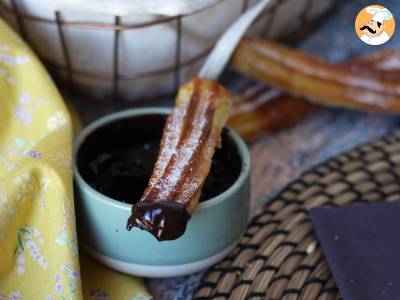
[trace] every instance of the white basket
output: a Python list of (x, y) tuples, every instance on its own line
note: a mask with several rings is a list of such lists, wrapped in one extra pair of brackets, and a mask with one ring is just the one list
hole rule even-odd
[[(135, 99), (142, 97), (149, 97), (173, 92), (178, 85), (196, 74), (208, 53), (220, 35), (246, 9), (257, 0), (198, 0), (198, 5), (189, 5), (194, 0), (150, 0), (155, 2), (179, 3), (187, 5), (166, 7), (160, 6), (147, 6), (146, 10), (132, 6), (149, 0), (115, 0), (113, 9), (109, 14), (103, 5), (89, 6), (94, 0), (74, 0), (52, 1), (52, 6), (42, 6), (43, 0), (0, 0), (0, 13), (13, 27), (17, 29), (55, 75), (77, 88), (97, 98), (112, 98)], [(254, 26), (253, 31), (268, 37), (276, 37), (287, 34), (299, 27), (303, 22), (308, 21), (327, 11), (335, 0), (274, 0)], [(81, 1), (86, 4), (80, 8), (86, 12), (79, 11), (75, 3)], [(107, 0), (95, 0), (100, 3)]]

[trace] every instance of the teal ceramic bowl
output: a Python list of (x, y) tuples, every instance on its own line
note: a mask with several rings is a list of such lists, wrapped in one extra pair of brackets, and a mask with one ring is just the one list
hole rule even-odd
[[(215, 197), (200, 203), (197, 209), (190, 220), (184, 235), (175, 240), (159, 242), (149, 233), (136, 228), (128, 232), (125, 226), (131, 211), (132, 205), (115, 200), (100, 193), (90, 186), (81, 175), (76, 162), (81, 147), (87, 137), (98, 129), (111, 123), (126, 118), (133, 119), (138, 116), (159, 114), (164, 115), (168, 114), (169, 109), (157, 108), (146, 108), (129, 110), (109, 115), (96, 121), (84, 129), (77, 138), (74, 157), (74, 173), (76, 194), (77, 218), (79, 241), (91, 256), (108, 266), (121, 272), (148, 277), (170, 277), (190, 274), (206, 268), (216, 263), (232, 251), (247, 226), (249, 211), (250, 183), (250, 156), (246, 145), (236, 133), (229, 129), (227, 134), (236, 147), (241, 161), (241, 168), (239, 176), (233, 184), (224, 192)], [(122, 138), (135, 138), (134, 131), (131, 137)]]

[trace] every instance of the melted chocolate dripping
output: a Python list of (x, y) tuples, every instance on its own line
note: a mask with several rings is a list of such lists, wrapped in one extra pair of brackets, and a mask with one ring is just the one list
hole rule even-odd
[(150, 232), (159, 241), (174, 240), (182, 236), (186, 229), (187, 224), (191, 216), (188, 213), (184, 205), (180, 203), (169, 201), (158, 201), (156, 202), (139, 202), (132, 207), (132, 213), (128, 221), (126, 228), (130, 230), (134, 227)]

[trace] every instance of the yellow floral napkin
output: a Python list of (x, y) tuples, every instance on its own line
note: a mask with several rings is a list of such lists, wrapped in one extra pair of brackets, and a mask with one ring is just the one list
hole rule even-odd
[(71, 168), (72, 126), (69, 114), (59, 93), (45, 70), (22, 40), (0, 20), (0, 300), (35, 299), (94, 299), (98, 300), (117, 299), (149, 299), (149, 295), (140, 279), (115, 272), (100, 265), (81, 252), (81, 269), (80, 267), (75, 223)]

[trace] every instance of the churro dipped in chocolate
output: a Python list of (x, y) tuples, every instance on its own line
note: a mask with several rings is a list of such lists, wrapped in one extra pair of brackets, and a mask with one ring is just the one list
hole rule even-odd
[(132, 207), (132, 213), (128, 221), (127, 227), (129, 231), (133, 226), (148, 231), (160, 241), (177, 239), (185, 232), (187, 223), (197, 206), (203, 185), (210, 169), (215, 148), (220, 146), (221, 132), (228, 118), (231, 106), (231, 102), (229, 94), (224, 88), (214, 81), (200, 78), (195, 78), (181, 87), (177, 96), (175, 106), (168, 118), (164, 127), (160, 150), (158, 157), (147, 187), (138, 203)]

